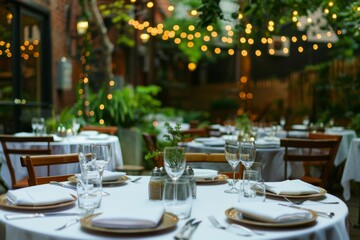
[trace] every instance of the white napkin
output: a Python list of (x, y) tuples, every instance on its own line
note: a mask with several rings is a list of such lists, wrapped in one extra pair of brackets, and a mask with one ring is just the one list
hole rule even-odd
[(265, 183), (266, 189), (267, 190), (276, 194), (281, 195), (279, 194), (294, 195), (311, 194), (315, 194), (320, 192), (320, 189), (317, 187), (298, 179), (294, 180), (287, 180), (280, 182), (267, 182)]
[(311, 215), (309, 211), (282, 206), (275, 203), (257, 202), (256, 203), (252, 202), (242, 202), (234, 208), (241, 212), (247, 217), (257, 220), (267, 222), (286, 222), (299, 221), (303, 220), (310, 219)]
[(213, 179), (218, 176), (218, 171), (210, 169), (202, 169), (194, 168), (193, 170), (194, 172), (194, 176), (196, 180)]
[(36, 186), (28, 187), (20, 189), (14, 190), (9, 190), (7, 194), (7, 198), (9, 202), (15, 205), (28, 205), (35, 206), (48, 205), (66, 202), (74, 200), (72, 196), (68, 192), (64, 191), (59, 187), (51, 185), (38, 185)]
[(103, 174), (103, 181), (111, 181), (119, 179), (121, 177), (126, 175), (126, 173), (124, 172), (113, 172), (107, 171), (105, 170)]
[(156, 206), (152, 205), (150, 206), (146, 206), (145, 205), (133, 207), (129, 206), (126, 208), (124, 207), (117, 211), (104, 213), (95, 218), (91, 221), (93, 226), (107, 228), (120, 229), (155, 228), (159, 223), (163, 215), (164, 211), (163, 206)]

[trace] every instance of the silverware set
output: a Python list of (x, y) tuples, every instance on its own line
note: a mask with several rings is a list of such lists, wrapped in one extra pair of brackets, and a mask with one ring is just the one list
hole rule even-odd
[(175, 236), (175, 239), (178, 240), (189, 240), (194, 232), (197, 228), (201, 221), (198, 221), (194, 223), (195, 219), (195, 218), (188, 220), (185, 224)]
[(214, 216), (208, 216), (208, 218), (213, 226), (220, 229), (225, 230), (229, 232), (234, 233), (240, 236), (245, 236), (260, 235), (258, 236), (264, 235), (263, 233), (256, 231), (250, 229), (241, 225), (237, 224), (231, 224), (227, 226), (220, 224)]
[(279, 205), (293, 208), (304, 210), (311, 211), (317, 213), (317, 215), (323, 217), (327, 218), (331, 218), (336, 215), (332, 212), (328, 212), (316, 211), (308, 208), (300, 207), (296, 205), (291, 205), (283, 204), (279, 203)]

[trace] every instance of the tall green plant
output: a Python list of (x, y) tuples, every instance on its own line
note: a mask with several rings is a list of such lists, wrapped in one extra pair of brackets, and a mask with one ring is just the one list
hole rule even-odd
[(121, 89), (117, 89), (112, 92), (112, 98), (109, 99), (106, 91), (106, 87), (104, 86), (96, 93), (92, 93), (89, 98), (90, 105), (90, 109), (94, 114), (89, 120), (94, 123), (98, 123), (100, 120), (104, 120), (104, 125), (113, 125), (127, 128), (142, 124), (144, 120), (144, 117), (150, 113), (155, 112), (161, 106), (161, 102), (155, 98), (161, 89), (160, 87), (155, 85), (145, 86), (138, 86), (134, 87), (129, 85)]

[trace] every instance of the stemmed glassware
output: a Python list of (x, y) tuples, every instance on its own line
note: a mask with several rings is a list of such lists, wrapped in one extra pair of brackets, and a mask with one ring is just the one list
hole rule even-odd
[[(112, 148), (110, 144), (94, 144), (93, 147), (93, 152), (94, 158), (93, 162), (97, 169), (98, 169), (100, 177), (100, 181), (102, 184), (103, 174), (105, 168), (109, 163), (111, 159), (112, 155)], [(103, 191), (102, 193), (104, 197), (105, 196), (109, 195), (109, 194)]]
[(81, 173), (85, 175), (91, 170), (92, 170), (94, 157), (93, 152), (93, 144), (79, 144), (78, 149), (78, 155), (81, 172)]
[(239, 146), (238, 151), (239, 149), (239, 158), (242, 164), (244, 165), (245, 169), (245, 170), (249, 169), (255, 160), (256, 153), (255, 142), (253, 141), (241, 141), (243, 142), (239, 142)]
[(239, 164), (240, 160), (239, 155), (239, 146), (237, 141), (231, 140), (226, 140), (225, 145), (225, 157), (227, 161), (232, 168), (233, 172), (233, 181), (232, 185), (230, 189), (225, 190), (225, 193), (238, 193), (239, 191), (240, 190), (236, 188), (236, 183), (237, 181), (235, 177), (236, 168)]
[(174, 191), (174, 200), (176, 201), (177, 197), (177, 193), (176, 184), (178, 180), (184, 172), (186, 164), (185, 152), (185, 148), (183, 147), (178, 147), (174, 146), (176, 147), (165, 147), (163, 156), (165, 169), (167, 173), (172, 180), (175, 186)]

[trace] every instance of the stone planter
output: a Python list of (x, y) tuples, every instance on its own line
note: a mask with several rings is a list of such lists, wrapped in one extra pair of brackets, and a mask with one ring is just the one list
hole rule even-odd
[(141, 166), (142, 164), (143, 154), (143, 150), (142, 137), (140, 132), (135, 129), (131, 128), (120, 128), (119, 134), (119, 138), (122, 152), (124, 165), (136, 165)]

